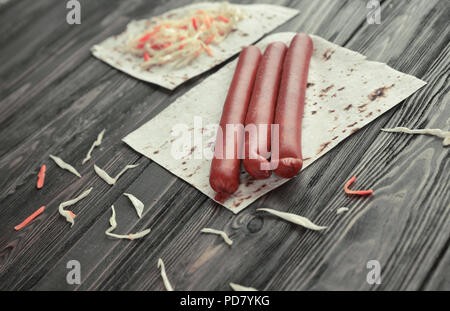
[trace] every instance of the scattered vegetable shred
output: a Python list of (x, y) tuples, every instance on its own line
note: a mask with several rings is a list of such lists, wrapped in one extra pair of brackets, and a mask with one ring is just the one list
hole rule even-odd
[(208, 233), (220, 235), (227, 244), (231, 246), (233, 243), (233, 242), (224, 231), (217, 230), (215, 229), (208, 228), (204, 228), (200, 230), (202, 231), (200, 232), (204, 233)]
[(225, 40), (229, 33), (232, 32), (236, 25), (243, 17), (243, 13), (237, 8), (225, 1), (218, 9), (214, 9), (196, 10), (188, 13), (179, 19), (169, 19), (152, 25), (137, 37), (129, 40), (127, 51), (143, 59), (142, 67), (147, 69), (156, 65), (162, 65), (171, 62), (177, 67), (185, 66), (205, 51), (209, 56), (214, 56), (209, 45), (216, 45)]
[(80, 178), (81, 178), (81, 174), (72, 166), (64, 161), (60, 158), (56, 156), (50, 155), (49, 157), (61, 168), (67, 170), (75, 175)]
[(110, 222), (110, 226), (105, 232), (105, 234), (111, 237), (119, 239), (126, 239), (133, 240), (141, 238), (145, 236), (150, 233), (151, 229), (147, 229), (143, 231), (137, 233), (124, 235), (120, 235), (112, 233), (111, 232), (115, 230), (117, 226), (116, 217), (114, 206), (111, 206), (112, 211), (112, 215), (109, 221)]
[(346, 207), (342, 207), (338, 209), (337, 209), (336, 213), (339, 215), (343, 213), (348, 211), (349, 209)]
[(450, 146), (450, 131), (444, 131), (440, 129), (411, 129), (404, 127), (394, 127), (396, 128), (386, 129), (381, 129), (382, 131), (387, 132), (403, 133), (410, 134), (420, 134), (431, 135), (439, 137), (443, 139), (443, 146), (445, 147)]
[(356, 179), (356, 175), (355, 175), (345, 184), (344, 189), (345, 193), (353, 195), (363, 195), (363, 196), (372, 194), (375, 191), (371, 190), (350, 190), (349, 187), (353, 184)]
[(169, 281), (166, 273), (164, 263), (160, 257), (158, 260), (157, 267), (161, 269), (161, 276), (163, 280), (163, 282), (165, 286), (168, 291), (172, 291), (174, 290)]
[(94, 169), (98, 176), (102, 178), (104, 181), (110, 185), (114, 185), (121, 176), (129, 169), (131, 169), (136, 167), (140, 164), (135, 164), (137, 165), (128, 165), (123, 168), (116, 176), (117, 177), (113, 178), (107, 174), (104, 170), (95, 165), (94, 164)]
[(83, 159), (82, 164), (83, 165), (88, 161), (91, 159), (91, 155), (94, 148), (101, 145), (102, 141), (105, 131), (105, 129), (103, 129), (98, 135), (96, 141), (94, 141), (94, 142), (90, 148), (85, 158)]
[(247, 287), (237, 284), (233, 283), (229, 283), (230, 287), (235, 291), (259, 291), (256, 289), (251, 287)]
[(73, 212), (66, 210), (64, 210), (65, 207), (73, 205), (84, 198), (89, 195), (93, 188), (91, 187), (85, 191), (77, 197), (71, 200), (64, 202), (60, 204), (58, 210), (61, 215), (66, 218), (66, 219), (70, 224), (71, 222), (71, 228), (74, 224), (74, 219), (76, 216)]
[(14, 227), (14, 228), (16, 231), (20, 230), (30, 223), (33, 220), (38, 216), (44, 212), (45, 208), (45, 206), (43, 206), (41, 207), (31, 215), (27, 218), (20, 224)]
[(37, 187), (37, 189), (41, 189), (43, 187), (45, 179), (46, 167), (46, 165), (42, 165), (38, 174)]
[(142, 216), (143, 211), (144, 207), (144, 204), (138, 199), (133, 195), (132, 194), (124, 193), (123, 195), (128, 197), (131, 202), (135, 208), (138, 216), (140, 219)]
[(313, 223), (308, 219), (304, 217), (295, 214), (283, 212), (267, 208), (258, 208), (260, 209), (256, 209), (256, 211), (265, 211), (276, 216), (293, 223), (304, 227), (308, 229), (309, 229), (318, 231), (323, 230), (328, 228), (324, 226), (319, 226)]

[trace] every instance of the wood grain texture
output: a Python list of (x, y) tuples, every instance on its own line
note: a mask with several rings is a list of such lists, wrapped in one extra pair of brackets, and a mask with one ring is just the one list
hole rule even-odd
[[(264, 290), (383, 290), (450, 290), (449, 255), (448, 249), (450, 238), (449, 154), (440, 141), (432, 137), (381, 133), (379, 128), (396, 126), (450, 128), (449, 86), (450, 28), (447, 21), (450, 9), (446, 1), (382, 1), (382, 25), (366, 24), (366, 1), (276, 1), (281, 5), (298, 8), (301, 14), (274, 31), (303, 31), (318, 35), (427, 81), (427, 86), (332, 150), (294, 179), (260, 199), (238, 215), (233, 215), (150, 160), (132, 151), (120, 139), (156, 115), (177, 98), (222, 66), (193, 79), (172, 92), (135, 80), (90, 56), (89, 47), (122, 30), (129, 20), (159, 14), (192, 1), (82, 0), (82, 25), (68, 26), (65, 20), (65, 3), (53, 0), (37, 1), (13, 0), (0, 7), (0, 26), (9, 30), (0, 34), (0, 136), (0, 290), (165, 290), (156, 263), (161, 256), (172, 284), (177, 290), (229, 290), (228, 283), (234, 282)], [(301, 214), (330, 229), (321, 233), (308, 231), (255, 211), (259, 206)], [(130, 241), (115, 240), (105, 236), (113, 203), (116, 209), (119, 233), (135, 232), (150, 227), (153, 231), (142, 240)], [(72, 208), (78, 217), (72, 229), (58, 213), (58, 205), (92, 186), (94, 191)], [(375, 196), (367, 199), (345, 197), (342, 190), (344, 182), (356, 173), (358, 185), (375, 189)], [(126, 164), (139, 163), (139, 167), (129, 171), (112, 188), (96, 176), (92, 168), (95, 163), (113, 175)], [(382, 264), (382, 285), (369, 285), (366, 281), (366, 262), (374, 258)], [(82, 285), (69, 285), (66, 281), (66, 262), (73, 259), (81, 261)], [(47, 157), (56, 154), (75, 166), (82, 175), (81, 180), (59, 168)], [(41, 205), (47, 205), (47, 211), (20, 232), (11, 229)], [(82, 166), (80, 162), (103, 127), (106, 131), (102, 146), (94, 150), (91, 161)], [(204, 226), (225, 230), (234, 242), (231, 248), (215, 235), (199, 234)], [(133, 194), (145, 203), (143, 218), (138, 219), (124, 192)], [(47, 164), (46, 186), (41, 190), (35, 190), (37, 172), (42, 163)], [(351, 210), (339, 216), (335, 211), (343, 205)]]

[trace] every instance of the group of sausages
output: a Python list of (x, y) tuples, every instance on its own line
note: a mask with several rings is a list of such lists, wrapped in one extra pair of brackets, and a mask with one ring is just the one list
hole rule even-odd
[[(215, 151), (210, 174), (210, 185), (216, 193), (215, 200), (222, 203), (239, 188), (241, 158), (246, 171), (253, 177), (259, 179), (269, 178), (272, 170), (279, 176), (285, 178), (290, 178), (294, 176), (301, 170), (303, 162), (301, 148), (301, 131), (308, 72), (310, 60), (313, 50), (313, 41), (307, 34), (299, 33), (292, 40), (288, 49), (283, 42), (275, 42), (268, 45), (263, 55), (257, 46), (249, 46), (243, 49), (239, 57), (238, 63), (225, 101), (216, 141)], [(247, 130), (251, 126), (257, 129), (257, 135)], [(244, 157), (242, 157), (242, 147), (244, 147)]]

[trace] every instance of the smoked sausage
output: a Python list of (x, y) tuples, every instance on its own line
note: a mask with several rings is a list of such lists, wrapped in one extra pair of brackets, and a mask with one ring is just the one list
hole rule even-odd
[(239, 186), (240, 168), (244, 136), (244, 123), (249, 104), (257, 70), (261, 57), (261, 53), (258, 47), (254, 46), (248, 46), (242, 50), (238, 62), (224, 105), (217, 135), (214, 156), (212, 162), (209, 181), (212, 188), (216, 193), (215, 200), (222, 203), (232, 194), (236, 191)]
[(261, 60), (256, 76), (255, 83), (245, 122), (245, 156), (243, 163), (246, 170), (251, 176), (257, 179), (264, 179), (270, 177), (271, 173), (269, 158), (271, 149), (271, 127), (273, 123), (275, 114), (275, 110), (283, 64), (287, 48), (285, 44), (281, 42), (274, 42), (268, 45)]
[[(295, 36), (291, 42), (285, 58), (277, 102), (275, 117), (275, 124), (279, 126), (279, 135), (273, 135), (272, 146), (272, 150), (277, 147), (279, 152), (272, 152), (272, 165), (276, 174), (281, 177), (286, 178), (290, 178), (294, 176), (301, 170), (303, 162), (301, 147), (301, 137), (302, 121), (304, 108), (305, 94), (310, 61), (313, 50), (313, 43), (311, 38), (305, 33), (300, 33)], [(277, 158), (274, 158), (273, 154), (278, 154)]]

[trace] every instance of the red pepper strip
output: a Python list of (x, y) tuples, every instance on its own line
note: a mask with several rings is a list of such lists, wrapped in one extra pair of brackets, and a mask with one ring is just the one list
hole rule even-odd
[(68, 211), (71, 217), (74, 218), (77, 216), (77, 215), (72, 212), (73, 211)]
[(148, 62), (150, 59), (150, 57), (148, 53), (146, 52), (144, 52), (143, 55), (145, 61)]
[(178, 27), (181, 29), (187, 30), (188, 27), (185, 25), (183, 26)]
[(27, 218), (20, 224), (14, 227), (14, 228), (16, 231), (20, 230), (30, 223), (31, 221), (44, 212), (45, 208), (45, 206), (43, 206), (40, 208)]
[(181, 41), (182, 41), (186, 39), (186, 38), (187, 37), (183, 36), (178, 39)]
[(145, 45), (144, 43), (139, 43), (137, 46), (138, 49), (142, 49)]
[(226, 23), (229, 23), (229, 19), (223, 16), (219, 15), (218, 18), (220, 20)]
[(46, 165), (42, 165), (38, 174), (37, 187), (39, 189), (41, 189), (43, 187), (45, 178), (46, 169)]
[(182, 50), (184, 47), (184, 45), (180, 45), (178, 48), (178, 50)]
[(193, 26), (196, 31), (198, 30), (196, 21), (195, 16), (193, 19), (192, 17), (192, 22)]
[(355, 175), (345, 184), (344, 189), (345, 193), (349, 194), (360, 195), (369, 195), (373, 193), (375, 191), (371, 190), (352, 190), (348, 189), (354, 182), (356, 179), (356, 175)]

